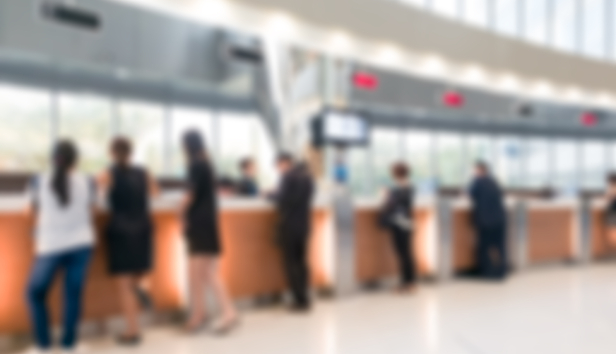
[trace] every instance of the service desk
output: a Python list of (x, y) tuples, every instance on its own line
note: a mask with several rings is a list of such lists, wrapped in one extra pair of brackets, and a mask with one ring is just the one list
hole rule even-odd
[(613, 258), (616, 254), (616, 246), (611, 243), (608, 237), (606, 218), (606, 210), (607, 204), (605, 200), (593, 200), (590, 205), (590, 240), (591, 244), (590, 249), (590, 259), (596, 259)]
[(579, 254), (580, 245), (579, 230), (579, 204), (574, 200), (551, 200), (545, 201), (537, 200), (527, 201), (527, 223), (526, 228), (527, 250), (527, 264), (529, 265), (571, 260), (575, 259)]
[[(283, 292), (286, 288), (281, 260), (274, 236), (276, 223), (275, 210), (266, 201), (222, 200), (220, 216), (223, 249), (221, 268), (223, 279), (235, 299)], [(0, 198), (0, 336), (25, 332), (30, 327), (25, 299), (26, 285), (33, 259), (33, 216), (25, 212), (27, 203), (23, 197)], [(155, 238), (154, 268), (150, 275), (151, 290), (155, 311), (161, 312), (181, 310), (186, 304), (186, 255), (182, 231), (181, 219), (173, 203), (166, 200), (154, 202)], [(101, 232), (105, 223), (105, 213), (101, 212), (96, 216), (97, 234), (97, 245), (88, 276), (84, 297), (84, 321), (103, 321), (121, 313), (114, 281), (108, 274), (104, 239)], [(313, 284), (318, 287), (329, 287), (332, 282), (329, 264), (326, 238), (331, 236), (329, 211), (326, 206), (314, 208), (313, 234), (310, 257)], [(60, 319), (60, 285), (58, 281), (49, 297), (53, 321)]]
[[(367, 284), (398, 275), (399, 269), (390, 236), (386, 231), (379, 227), (378, 223), (379, 203), (374, 200), (357, 200), (355, 204), (355, 266), (356, 280), (358, 284)], [(415, 207), (414, 215), (415, 225), (412, 248), (417, 262), (417, 271), (420, 276), (432, 276), (436, 274), (436, 254), (437, 250), (436, 215), (433, 201), (419, 201)]]

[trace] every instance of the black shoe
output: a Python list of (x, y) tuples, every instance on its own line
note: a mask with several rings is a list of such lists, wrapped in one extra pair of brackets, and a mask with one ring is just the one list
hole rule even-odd
[(116, 338), (117, 343), (124, 346), (136, 346), (140, 344), (142, 339), (140, 335), (131, 336), (121, 335)]

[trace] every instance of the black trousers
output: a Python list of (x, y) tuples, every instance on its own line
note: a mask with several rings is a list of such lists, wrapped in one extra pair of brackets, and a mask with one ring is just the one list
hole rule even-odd
[(295, 305), (306, 306), (310, 304), (309, 290), (310, 274), (308, 262), (308, 243), (309, 241), (307, 237), (285, 237), (281, 241), (284, 265), (287, 281), (291, 291)]
[(416, 265), (415, 256), (412, 238), (412, 234), (408, 231), (392, 228), (391, 232), (391, 236), (395, 252), (398, 260), (400, 271), (402, 285), (408, 285), (414, 283), (416, 280)]
[(479, 270), (479, 274), (483, 277), (501, 279), (507, 276), (508, 269), (506, 229), (505, 224), (487, 227), (478, 227), (478, 238), (477, 257)]

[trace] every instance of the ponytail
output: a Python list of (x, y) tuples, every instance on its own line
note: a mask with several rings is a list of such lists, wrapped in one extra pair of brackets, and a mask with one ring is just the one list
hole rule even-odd
[(61, 206), (65, 207), (70, 204), (69, 173), (71, 169), (76, 163), (78, 154), (75, 146), (70, 140), (62, 140), (57, 143), (54, 149), (53, 158), (53, 174), (51, 183), (51, 187), (57, 198)]

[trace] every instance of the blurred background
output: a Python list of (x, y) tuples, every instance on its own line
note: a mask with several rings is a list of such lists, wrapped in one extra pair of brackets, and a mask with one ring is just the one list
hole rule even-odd
[[(371, 353), (377, 351), (431, 353), (610, 352), (616, 289), (615, 246), (609, 241), (609, 226), (605, 223), (608, 176), (616, 166), (616, 0), (1, 0), (0, 11), (0, 350), (12, 351), (27, 340), (28, 324), (23, 292), (32, 257), (25, 192), (32, 175), (50, 169), (50, 147), (60, 138), (74, 139), (81, 151), (80, 169), (95, 176), (110, 165), (107, 146), (114, 136), (123, 135), (133, 140), (135, 161), (150, 170), (164, 191), (154, 204), (160, 240), (153, 277), (155, 310), (144, 317), (152, 337), (139, 351), (185, 353), (209, 350), (214, 353), (238, 353), (261, 348), (269, 353)], [(228, 249), (220, 262), (224, 281), (246, 318), (240, 331), (220, 343), (207, 338), (185, 338), (168, 330), (176, 315), (187, 307), (180, 220), (171, 210), (186, 175), (180, 140), (186, 130), (195, 128), (205, 136), (218, 177), (241, 179), (240, 160), (250, 157), (256, 165), (256, 180), (263, 191), (275, 190), (281, 180), (273, 166), (278, 152), (287, 150), (310, 165), (317, 187), (312, 218), (313, 231), (310, 255), (313, 291), (320, 300), (314, 312), (304, 318), (285, 318), (269, 298), (286, 290), (276, 250), (271, 244), (276, 224), (274, 207), (264, 198), (220, 197), (221, 230)], [(507, 244), (512, 277), (507, 283), (489, 284), (463, 276), (475, 267), (476, 236), (472, 226), (472, 204), (466, 196), (478, 159), (488, 164), (503, 190), (508, 217)], [(384, 190), (392, 185), (389, 168), (398, 161), (410, 165), (415, 193), (414, 248), (422, 287), (414, 297), (396, 297), (387, 292), (398, 269), (393, 251), (377, 222)], [(83, 333), (92, 340), (94, 352), (117, 352), (105, 336), (117, 323), (118, 301), (112, 296), (100, 298), (108, 283), (102, 256), (94, 260), (88, 287)], [(58, 302), (58, 289), (51, 302)]]

